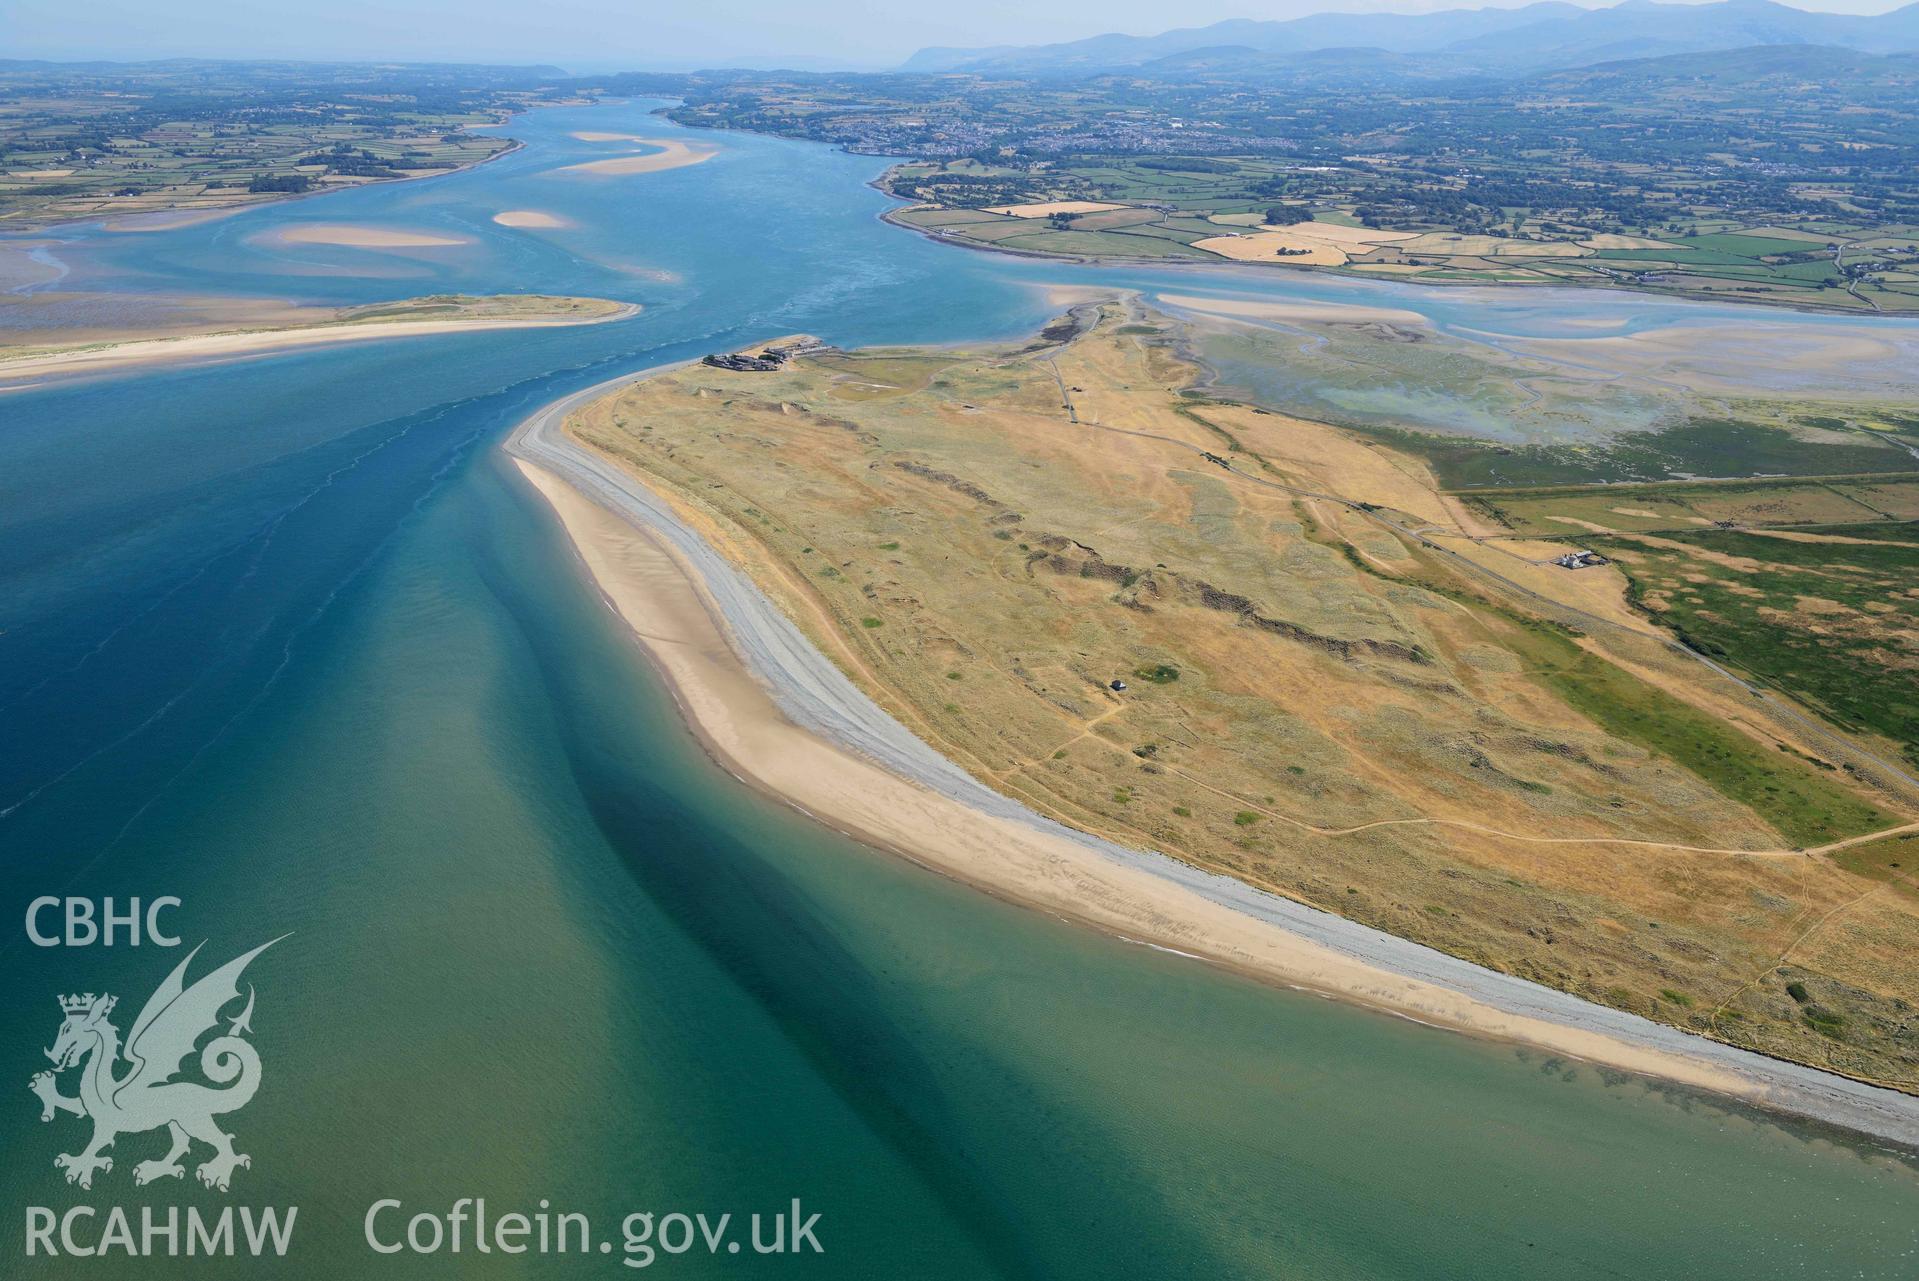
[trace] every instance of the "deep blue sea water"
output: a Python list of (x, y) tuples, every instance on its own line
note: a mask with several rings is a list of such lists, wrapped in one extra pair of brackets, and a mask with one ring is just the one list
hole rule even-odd
[[(359, 303), (449, 291), (578, 293), (643, 303), (635, 319), (595, 327), (413, 338), (0, 393), (0, 1100), (0, 1276), (619, 1276), (626, 1213), (818, 1211), (824, 1256), (662, 1255), (667, 1274), (868, 1277), (1903, 1277), (1919, 1272), (1919, 1175), (1888, 1153), (1643, 1082), (1258, 985), (1016, 909), (845, 841), (740, 787), (706, 762), (638, 653), (583, 579), (555, 522), (494, 448), (513, 423), (547, 399), (621, 372), (799, 330), (842, 344), (957, 341), (1026, 332), (1047, 316), (1046, 282), (1213, 287), (1195, 274), (1095, 271), (950, 249), (878, 223), (877, 161), (783, 140), (729, 135), (705, 165), (615, 179), (553, 172), (609, 150), (572, 132), (671, 133), (642, 103), (542, 110), (511, 122), (525, 149), (467, 173), (267, 207), (173, 231), (61, 230), (45, 251), (67, 268), (59, 290)], [(130, 1169), (165, 1146), (159, 1135), (126, 1136), (89, 1193), (66, 1185), (52, 1165), (85, 1131), (67, 1115), (43, 1126), (26, 1085), (60, 1024), (57, 993), (116, 992), (122, 1029), (180, 954), (159, 948), (37, 949), (19, 924), (36, 895), (181, 897), (169, 922), (213, 962), (290, 932), (251, 968), (264, 1085), (226, 1124), (253, 1159), (226, 1194), (171, 1180), (136, 1190)], [(281, 1262), (23, 1258), (27, 1207), (300, 1206), (293, 1248)], [(1473, 295), (1332, 281), (1231, 279), (1235, 292), (1389, 300), (1448, 325), (1533, 334), (1587, 332), (1596, 309), (1621, 331), (1739, 313), (1622, 295)], [(382, 1197), (441, 1213), (459, 1197), (485, 1197), (493, 1213), (580, 1210), (612, 1254), (379, 1256), (363, 1243), (362, 1217)], [(285, 243), (287, 227), (348, 222), (460, 237), (466, 245), (393, 251)], [(490, 221), (510, 208), (563, 214), (571, 229), (518, 231)]]

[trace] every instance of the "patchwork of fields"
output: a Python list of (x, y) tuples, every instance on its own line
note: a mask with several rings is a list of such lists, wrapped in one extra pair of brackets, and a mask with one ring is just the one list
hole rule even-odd
[(1281, 199), (1273, 195), (1299, 176), (1299, 166), (1257, 157), (1099, 157), (1067, 159), (1035, 168), (996, 167), (973, 159), (901, 164), (887, 178), (893, 191), (919, 203), (891, 215), (896, 221), (943, 236), (1027, 252), (1088, 257), (1225, 260), (1273, 266), (1307, 266), (1433, 282), (1493, 284), (1624, 284), (1665, 291), (1865, 311), (1919, 310), (1919, 228), (1824, 219), (1779, 226), (1704, 215), (1626, 234), (1606, 226), (1579, 226), (1514, 214), (1506, 225), (1468, 233), (1440, 225), (1381, 226), (1358, 201)]
[(0, 74), (0, 228), (15, 230), (86, 218), (171, 212), (179, 215), (462, 168), (509, 149), (511, 140), (468, 130), (497, 123), (528, 96), (489, 85), (485, 70), (334, 66), (288, 74), (283, 69), (180, 62), (91, 72), (39, 70), (30, 63)]

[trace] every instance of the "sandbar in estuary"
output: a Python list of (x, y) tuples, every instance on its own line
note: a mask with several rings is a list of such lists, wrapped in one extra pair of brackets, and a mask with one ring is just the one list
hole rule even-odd
[(643, 154), (621, 155), (563, 166), (553, 171), (560, 173), (580, 173), (604, 176), (620, 176), (656, 172), (698, 164), (712, 158), (721, 149), (712, 143), (690, 143), (670, 138), (646, 138), (628, 135), (593, 133), (575, 133), (574, 137), (585, 141), (602, 142), (617, 141), (634, 143), (661, 149)]
[(129, 334), (124, 339), (48, 349), (23, 349), (11, 354), (0, 348), (0, 388), (28, 385), (48, 377), (105, 372), (131, 366), (226, 359), (314, 346), (485, 330), (551, 327), (600, 323), (627, 318), (639, 312), (639, 306), (598, 299), (552, 298), (533, 295), (509, 295), (486, 298), (450, 296), (353, 309), (307, 324), (168, 336)]

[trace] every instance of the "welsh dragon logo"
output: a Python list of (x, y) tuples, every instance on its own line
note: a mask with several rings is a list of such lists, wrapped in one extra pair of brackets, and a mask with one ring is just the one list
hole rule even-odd
[[(69, 1183), (90, 1189), (95, 1172), (110, 1172), (114, 1161), (105, 1154), (119, 1136), (167, 1128), (172, 1144), (163, 1158), (140, 1161), (133, 1169), (135, 1184), (185, 1176), (182, 1161), (196, 1140), (214, 1151), (194, 1172), (203, 1184), (226, 1192), (236, 1167), (250, 1167), (251, 1159), (233, 1148), (233, 1139), (214, 1119), (244, 1107), (256, 1093), (262, 1075), (258, 1053), (247, 1041), (255, 996), (249, 984), (245, 1009), (199, 1051), (200, 1072), (213, 1086), (175, 1079), (203, 1036), (217, 1027), (222, 1009), (239, 998), (239, 979), (246, 966), (277, 939), (241, 955), (187, 987), (185, 975), (200, 947), (188, 954), (145, 1003), (122, 1047), (119, 1031), (109, 1019), (118, 998), (90, 993), (60, 998), (64, 1018), (53, 1047), (45, 1052), (55, 1068), (35, 1074), (29, 1086), (43, 1103), (42, 1122), (61, 1112), (92, 1118), (94, 1136), (81, 1152), (54, 1157)], [(77, 1097), (61, 1095), (56, 1075), (82, 1063)]]

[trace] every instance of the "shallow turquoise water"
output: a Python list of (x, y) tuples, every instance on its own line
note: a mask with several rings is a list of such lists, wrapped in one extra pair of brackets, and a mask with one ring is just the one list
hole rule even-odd
[[(1647, 1084), (1243, 981), (1004, 905), (833, 837), (739, 787), (705, 762), (628, 640), (583, 582), (552, 520), (492, 447), (527, 410), (589, 380), (797, 329), (845, 343), (957, 340), (1027, 330), (1047, 312), (1032, 284), (1091, 274), (944, 248), (876, 223), (875, 161), (746, 136), (704, 166), (613, 181), (551, 175), (556, 165), (600, 153), (570, 130), (666, 131), (638, 105), (543, 111), (512, 125), (527, 149), (466, 175), (284, 205), (170, 233), (71, 233), (61, 289), (238, 293), (352, 303), (451, 289), (581, 292), (645, 303), (640, 318), (590, 329), (408, 340), (10, 394), (0, 404), (0, 827), (2, 1046), (22, 1087), (56, 1032), (59, 991), (119, 992), (125, 1021), (177, 957), (154, 948), (72, 951), (27, 947), (16, 922), (36, 894), (180, 895), (179, 931), (219, 959), (291, 930), (254, 968), (263, 1092), (228, 1122), (254, 1160), (227, 1197), (188, 1183), (133, 1189), (128, 1171), (161, 1142), (128, 1136), (89, 1195), (61, 1182), (51, 1158), (80, 1144), (79, 1121), (43, 1125), (24, 1087), (0, 1112), (0, 1255), (7, 1275), (259, 1275), (245, 1262), (22, 1260), (25, 1206), (299, 1205), (285, 1276), (616, 1276), (619, 1256), (374, 1256), (361, 1241), (361, 1215), (383, 1196), (431, 1210), (472, 1195), (503, 1211), (580, 1210), (608, 1237), (628, 1211), (819, 1211), (824, 1256), (775, 1259), (691, 1253), (655, 1264), (677, 1275), (1367, 1277), (1898, 1277), (1919, 1269), (1919, 1177), (1888, 1154)], [(274, 243), (264, 234), (300, 221), (353, 221), (472, 236), (471, 248), (394, 253)], [(1589, 296), (1504, 303), (1500, 324), (1539, 333), (1575, 323)], [(534, 234), (495, 227), (490, 214), (519, 207), (565, 213), (578, 229)], [(1457, 297), (1396, 290), (1448, 323), (1485, 322)], [(1675, 304), (1607, 298), (1629, 325), (1670, 322)], [(1142, 288), (1173, 278), (1105, 273)]]

